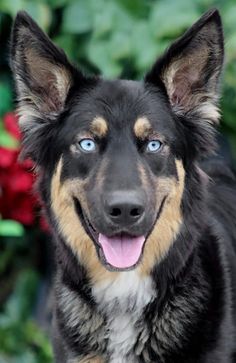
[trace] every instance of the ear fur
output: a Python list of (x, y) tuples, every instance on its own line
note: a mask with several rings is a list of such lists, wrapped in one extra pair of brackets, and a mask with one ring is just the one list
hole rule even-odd
[(30, 114), (35, 112), (47, 117), (52, 118), (62, 111), (69, 90), (72, 85), (73, 80), (72, 75), (74, 71), (72, 66), (68, 61), (63, 51), (57, 48), (30, 17), (24, 12), (18, 12), (13, 26), (11, 42), (11, 65), (15, 77), (18, 100), (21, 108), (23, 108), (23, 114), (21, 119), (21, 123), (28, 122), (26, 115), (30, 108)]
[(71, 65), (63, 51), (54, 45), (48, 37), (38, 26), (26, 12), (22, 11), (17, 14), (13, 27), (12, 32), (10, 53), (11, 65), (15, 80), (18, 106), (19, 120), (20, 127), (23, 134), (25, 147), (24, 152), (37, 160), (36, 153), (41, 155), (38, 149), (39, 145), (43, 143), (43, 140), (49, 132), (49, 128), (53, 125), (60, 115), (65, 109), (66, 101), (71, 90), (75, 84), (81, 88), (86, 85), (87, 79), (75, 67)]
[(171, 106), (175, 114), (182, 119), (186, 121), (185, 126), (192, 132), (197, 132), (193, 136), (199, 147), (199, 151), (206, 153), (214, 148), (214, 127), (218, 122), (220, 114), (218, 108), (220, 77), (223, 65), (224, 53), (224, 48), (222, 26), (221, 19), (218, 11), (214, 9), (204, 14), (185, 34), (172, 44), (168, 50), (156, 62), (151, 70), (146, 76), (145, 82), (163, 89), (167, 95)]

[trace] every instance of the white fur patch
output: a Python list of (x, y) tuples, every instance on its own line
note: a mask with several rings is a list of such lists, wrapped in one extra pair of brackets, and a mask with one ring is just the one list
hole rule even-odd
[(137, 363), (133, 353), (134, 345), (140, 332), (139, 329), (135, 329), (135, 326), (140, 319), (145, 306), (153, 300), (155, 293), (152, 285), (152, 281), (150, 277), (142, 277), (135, 271), (121, 272), (116, 279), (104, 281), (93, 287), (93, 294), (98, 305), (98, 309), (106, 316), (107, 324), (108, 352), (109, 350), (110, 358), (109, 363)]

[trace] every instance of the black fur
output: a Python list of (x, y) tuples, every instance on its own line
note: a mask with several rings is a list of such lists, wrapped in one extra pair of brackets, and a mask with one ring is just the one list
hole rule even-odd
[[(24, 139), (24, 153), (34, 159), (39, 173), (39, 188), (55, 238), (57, 268), (54, 311), (54, 343), (56, 362), (96, 362), (95, 357), (106, 363), (156, 363), (236, 363), (236, 221), (235, 175), (220, 158), (210, 156), (216, 150), (215, 129), (218, 120), (217, 105), (221, 72), (224, 54), (222, 26), (218, 10), (210, 10), (164, 53), (142, 82), (118, 80), (108, 81), (95, 77), (88, 78), (70, 64), (63, 52), (54, 45), (25, 12), (18, 13), (13, 29), (11, 47), (11, 62), (16, 84), (20, 113), (20, 122)], [(114, 305), (104, 310), (96, 299), (90, 270), (80, 259), (61, 230), (56, 212), (52, 207), (51, 183), (61, 156), (63, 160), (60, 184), (75, 180), (87, 183), (83, 191), (87, 203), (88, 213), (80, 195), (74, 197), (71, 207), (77, 214), (78, 221), (95, 246), (99, 263), (114, 274), (114, 269), (103, 256), (97, 238), (98, 232), (110, 236), (126, 233), (133, 236), (145, 235), (147, 241), (169, 201), (167, 192), (160, 190), (159, 180), (174, 180), (177, 185), (181, 182), (175, 161), (180, 161), (185, 171), (184, 189), (181, 201), (182, 222), (179, 230), (168, 250), (155, 264), (149, 275), (156, 295), (145, 306), (135, 322), (135, 341), (119, 360), (115, 362), (109, 340), (111, 335), (109, 323), (119, 304), (114, 297)], [(144, 210), (144, 217), (133, 224), (116, 224), (108, 218), (107, 203), (117, 192), (129, 199), (133, 194)], [(88, 132), (91, 122), (98, 115), (108, 122), (108, 133), (95, 138), (97, 151), (90, 154), (82, 152), (78, 142), (78, 136)], [(150, 139), (159, 137), (163, 145), (159, 153), (148, 153), (147, 148), (148, 139), (137, 138), (134, 133), (134, 124), (139, 117), (147, 118), (153, 131)], [(137, 302), (132, 300), (132, 290), (123, 314), (132, 314)], [(146, 175), (143, 183), (139, 168), (140, 164)], [(105, 164), (102, 181), (97, 178)], [(144, 246), (141, 259), (145, 256), (146, 246)], [(138, 269), (139, 260), (132, 270)]]

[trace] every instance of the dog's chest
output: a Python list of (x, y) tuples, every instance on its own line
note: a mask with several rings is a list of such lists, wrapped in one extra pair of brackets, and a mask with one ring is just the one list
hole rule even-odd
[(134, 350), (135, 344), (142, 328), (140, 322), (145, 306), (153, 300), (155, 294), (152, 285), (152, 281), (150, 277), (141, 277), (134, 271), (121, 273), (116, 279), (101, 283), (93, 288), (93, 293), (98, 305), (99, 310), (105, 315), (107, 327), (106, 332), (108, 344), (109, 363), (137, 363), (137, 357), (135, 360)]

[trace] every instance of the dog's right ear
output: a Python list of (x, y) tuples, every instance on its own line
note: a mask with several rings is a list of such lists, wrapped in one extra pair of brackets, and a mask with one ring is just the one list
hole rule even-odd
[[(19, 123), (23, 134), (26, 150), (30, 148), (30, 143), (32, 138), (36, 141), (36, 133), (44, 127), (47, 123), (52, 123), (64, 109), (67, 98), (70, 90), (74, 84), (81, 86), (85, 85), (86, 79), (75, 67), (71, 65), (63, 51), (54, 45), (48, 37), (38, 26), (27, 13), (22, 11), (17, 14), (13, 27), (11, 42), (11, 65), (15, 80), (18, 105), (19, 119)], [(26, 154), (30, 154), (29, 149)]]
[(222, 24), (220, 15), (217, 9), (212, 9), (207, 12), (190, 28), (178, 39), (172, 44), (169, 48), (156, 62), (149, 73), (146, 75), (145, 82), (155, 87), (161, 88), (166, 94), (172, 109), (178, 118), (179, 126), (183, 126), (186, 131), (187, 139), (191, 140), (189, 144), (191, 149), (195, 157), (203, 157), (215, 150), (215, 127), (218, 123), (220, 115), (218, 108), (220, 82), (224, 58), (224, 48)]

